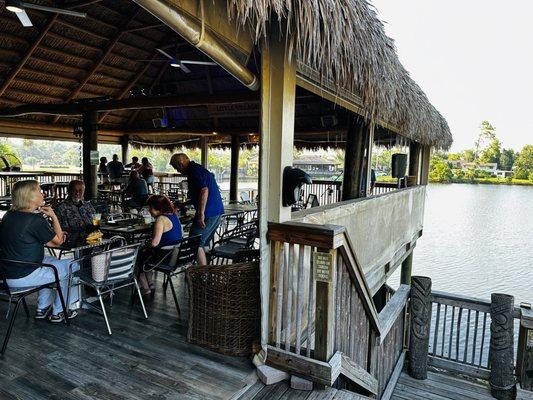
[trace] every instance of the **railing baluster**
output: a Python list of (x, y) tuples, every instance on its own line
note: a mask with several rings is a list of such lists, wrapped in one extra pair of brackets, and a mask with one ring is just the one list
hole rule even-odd
[(487, 314), (488, 313), (484, 312), (483, 324), (483, 328), (481, 340), (480, 355), (479, 362), (479, 366), (482, 366), (482, 358), (483, 354), (485, 337), (486, 327)]
[(473, 339), (472, 358), (471, 364), (473, 365), (475, 362), (475, 356), (477, 339), (478, 331), (479, 311), (476, 311), (475, 320), (474, 335)]
[(435, 325), (434, 330), (434, 337), (432, 353), (434, 355), (438, 354), (437, 353), (437, 349), (438, 333), (439, 325), (440, 313), (441, 305), (439, 302), (437, 305), (437, 312)]
[(443, 326), (442, 332), (443, 332), (442, 338), (441, 351), (441, 356), (444, 357), (444, 349), (446, 334), (447, 313), (448, 306), (449, 305), (445, 305), (444, 311)]
[(286, 250), (287, 244), (283, 243), (280, 250), (280, 257), (279, 255), (280, 265), (277, 278), (278, 282), (277, 304), (276, 307), (277, 314), (276, 315), (276, 347), (280, 349), (281, 343), (282, 321), (283, 308), (284, 278), (284, 271), (287, 267), (286, 256), (287, 252)]
[(286, 321), (285, 328), (286, 332), (285, 337), (285, 350), (290, 351), (291, 336), (292, 322), (292, 314), (293, 310), (292, 306), (293, 294), (293, 268), (295, 255), (294, 244), (290, 243), (289, 247), (287, 275), (287, 287), (286, 294), (287, 292), (286, 307)]
[(310, 248), (310, 265), (309, 288), (308, 315), (307, 330), (307, 343), (306, 356), (309, 357), (311, 356), (311, 344), (313, 335), (312, 333), (314, 325), (313, 322), (313, 311), (315, 303), (315, 289), (314, 272), (313, 255), (314, 248)]
[(302, 321), (303, 296), (304, 276), (304, 262), (305, 246), (300, 244), (299, 246), (298, 267), (298, 275), (297, 298), (296, 323), (296, 354), (300, 354), (301, 343)]
[(460, 360), (459, 359), (459, 351), (460, 339), (461, 323), (463, 307), (459, 307), (457, 324), (456, 343), (456, 361)]
[(453, 332), (454, 323), (455, 311), (455, 306), (453, 306), (452, 309), (452, 320), (450, 324), (450, 333), (448, 355), (448, 359), (451, 359), (452, 353)]
[(470, 325), (471, 311), (472, 310), (468, 309), (467, 320), (467, 327), (465, 341), (464, 354), (463, 358), (463, 362), (466, 363), (468, 351), (468, 341), (469, 341)]

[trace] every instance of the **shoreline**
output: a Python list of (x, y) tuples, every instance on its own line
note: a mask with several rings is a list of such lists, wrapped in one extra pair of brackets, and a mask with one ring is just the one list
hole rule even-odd
[(510, 180), (506, 178), (475, 178), (472, 180), (468, 179), (452, 179), (448, 181), (443, 181), (429, 180), (429, 183), (449, 184), (453, 183), (462, 184), (470, 184), (477, 185), (475, 184), (490, 185), (499, 185), (522, 186), (533, 186), (533, 181), (528, 180), (524, 180), (514, 179)]

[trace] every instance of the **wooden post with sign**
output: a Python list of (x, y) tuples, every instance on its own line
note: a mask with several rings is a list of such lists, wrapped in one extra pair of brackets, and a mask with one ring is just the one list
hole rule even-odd
[(314, 277), (316, 282), (315, 337), (315, 359), (327, 362), (332, 357), (334, 349), (335, 309), (334, 301), (335, 297), (336, 266), (337, 250), (324, 250), (313, 253)]

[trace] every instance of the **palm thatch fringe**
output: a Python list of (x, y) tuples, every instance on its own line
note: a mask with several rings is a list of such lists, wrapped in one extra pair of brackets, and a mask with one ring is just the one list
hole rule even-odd
[(351, 91), (361, 97), (367, 118), (385, 120), (397, 126), (404, 135), (421, 143), (444, 149), (451, 147), (452, 137), (447, 122), (431, 104), (422, 90), (411, 78), (398, 59), (393, 40), (386, 35), (383, 24), (378, 18), (375, 8), (367, 0), (227, 0), (229, 15), (241, 25), (248, 27), (257, 41), (266, 36), (271, 18), (287, 21), (287, 36), (290, 40), (290, 55), (316, 71), (326, 80), (331, 80), (339, 88)]

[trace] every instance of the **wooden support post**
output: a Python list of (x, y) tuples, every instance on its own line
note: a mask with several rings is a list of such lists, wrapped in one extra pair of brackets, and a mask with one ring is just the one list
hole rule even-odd
[(491, 395), (500, 400), (514, 400), (516, 397), (516, 380), (514, 374), (514, 351), (513, 347), (514, 341), (514, 320), (513, 316), (514, 306), (514, 297), (509, 295), (504, 294), (492, 293), (491, 298), (490, 316), (491, 315), (489, 363), (491, 367), (489, 382), (491, 389)]
[(230, 202), (236, 202), (238, 199), (237, 195), (238, 193), (238, 175), (239, 159), (240, 143), (240, 139), (239, 135), (231, 135), (231, 158), (230, 181), (230, 189), (229, 198)]
[(410, 310), (411, 317), (409, 355), (409, 373), (413, 378), (423, 380), (427, 378), (427, 373), (431, 314), (431, 279), (427, 277), (417, 276), (413, 276), (412, 280)]
[(205, 168), (209, 167), (208, 166), (208, 138), (206, 137), (201, 137), (200, 141), (201, 151), (201, 165)]
[(342, 201), (358, 198), (362, 196), (361, 184), (364, 172), (363, 170), (365, 153), (365, 146), (368, 141), (369, 129), (368, 125), (356, 117), (352, 116), (350, 118), (346, 140), (345, 149), (344, 175), (343, 179)]
[(331, 264), (329, 267), (329, 282), (320, 281), (316, 280), (315, 324), (315, 345), (314, 358), (318, 360), (327, 362), (333, 356), (334, 352), (335, 324), (335, 285), (337, 277), (336, 275), (337, 251), (333, 250), (321, 249), (320, 252), (329, 252), (331, 255)]
[(410, 285), (411, 283), (412, 267), (413, 253), (413, 249), (411, 252), (405, 259), (402, 263), (401, 268), (401, 272), (400, 283)]
[(411, 142), (409, 148), (409, 161), (408, 176), (416, 176), (416, 184), (419, 184), (420, 180), (420, 151), (421, 147), (419, 143), (415, 142)]
[(85, 198), (88, 200), (96, 199), (97, 195), (97, 165), (91, 165), (91, 151), (96, 151), (97, 149), (98, 126), (97, 128), (98, 115), (98, 111), (91, 111), (83, 114), (83, 150), (82, 154), (83, 168), (83, 178), (85, 185)]
[(120, 138), (122, 161), (122, 163), (125, 165), (129, 163), (129, 135), (125, 135)]
[(423, 146), (421, 147), (420, 164), (421, 162), (420, 173), (419, 184), (424, 185), (428, 184), (429, 169), (430, 165), (430, 156), (431, 150), (429, 146)]
[[(294, 123), (296, 92), (296, 63), (289, 60), (289, 46), (290, 40), (286, 38), (287, 30), (280, 26), (279, 21), (273, 21), (267, 40), (261, 52), (261, 83), (260, 87), (261, 105), (261, 127), (259, 165), (259, 217), (261, 258), (260, 263), (261, 276), (262, 282), (270, 276), (270, 250), (266, 235), (268, 228), (268, 221), (277, 222), (283, 222), (291, 219), (291, 207), (282, 207), (282, 181), (283, 169), (287, 166), (292, 166), (294, 139)], [(261, 341), (264, 349), (268, 340), (268, 302), (263, 302), (262, 306)], [(262, 286), (262, 299), (269, 299), (269, 291)]]

